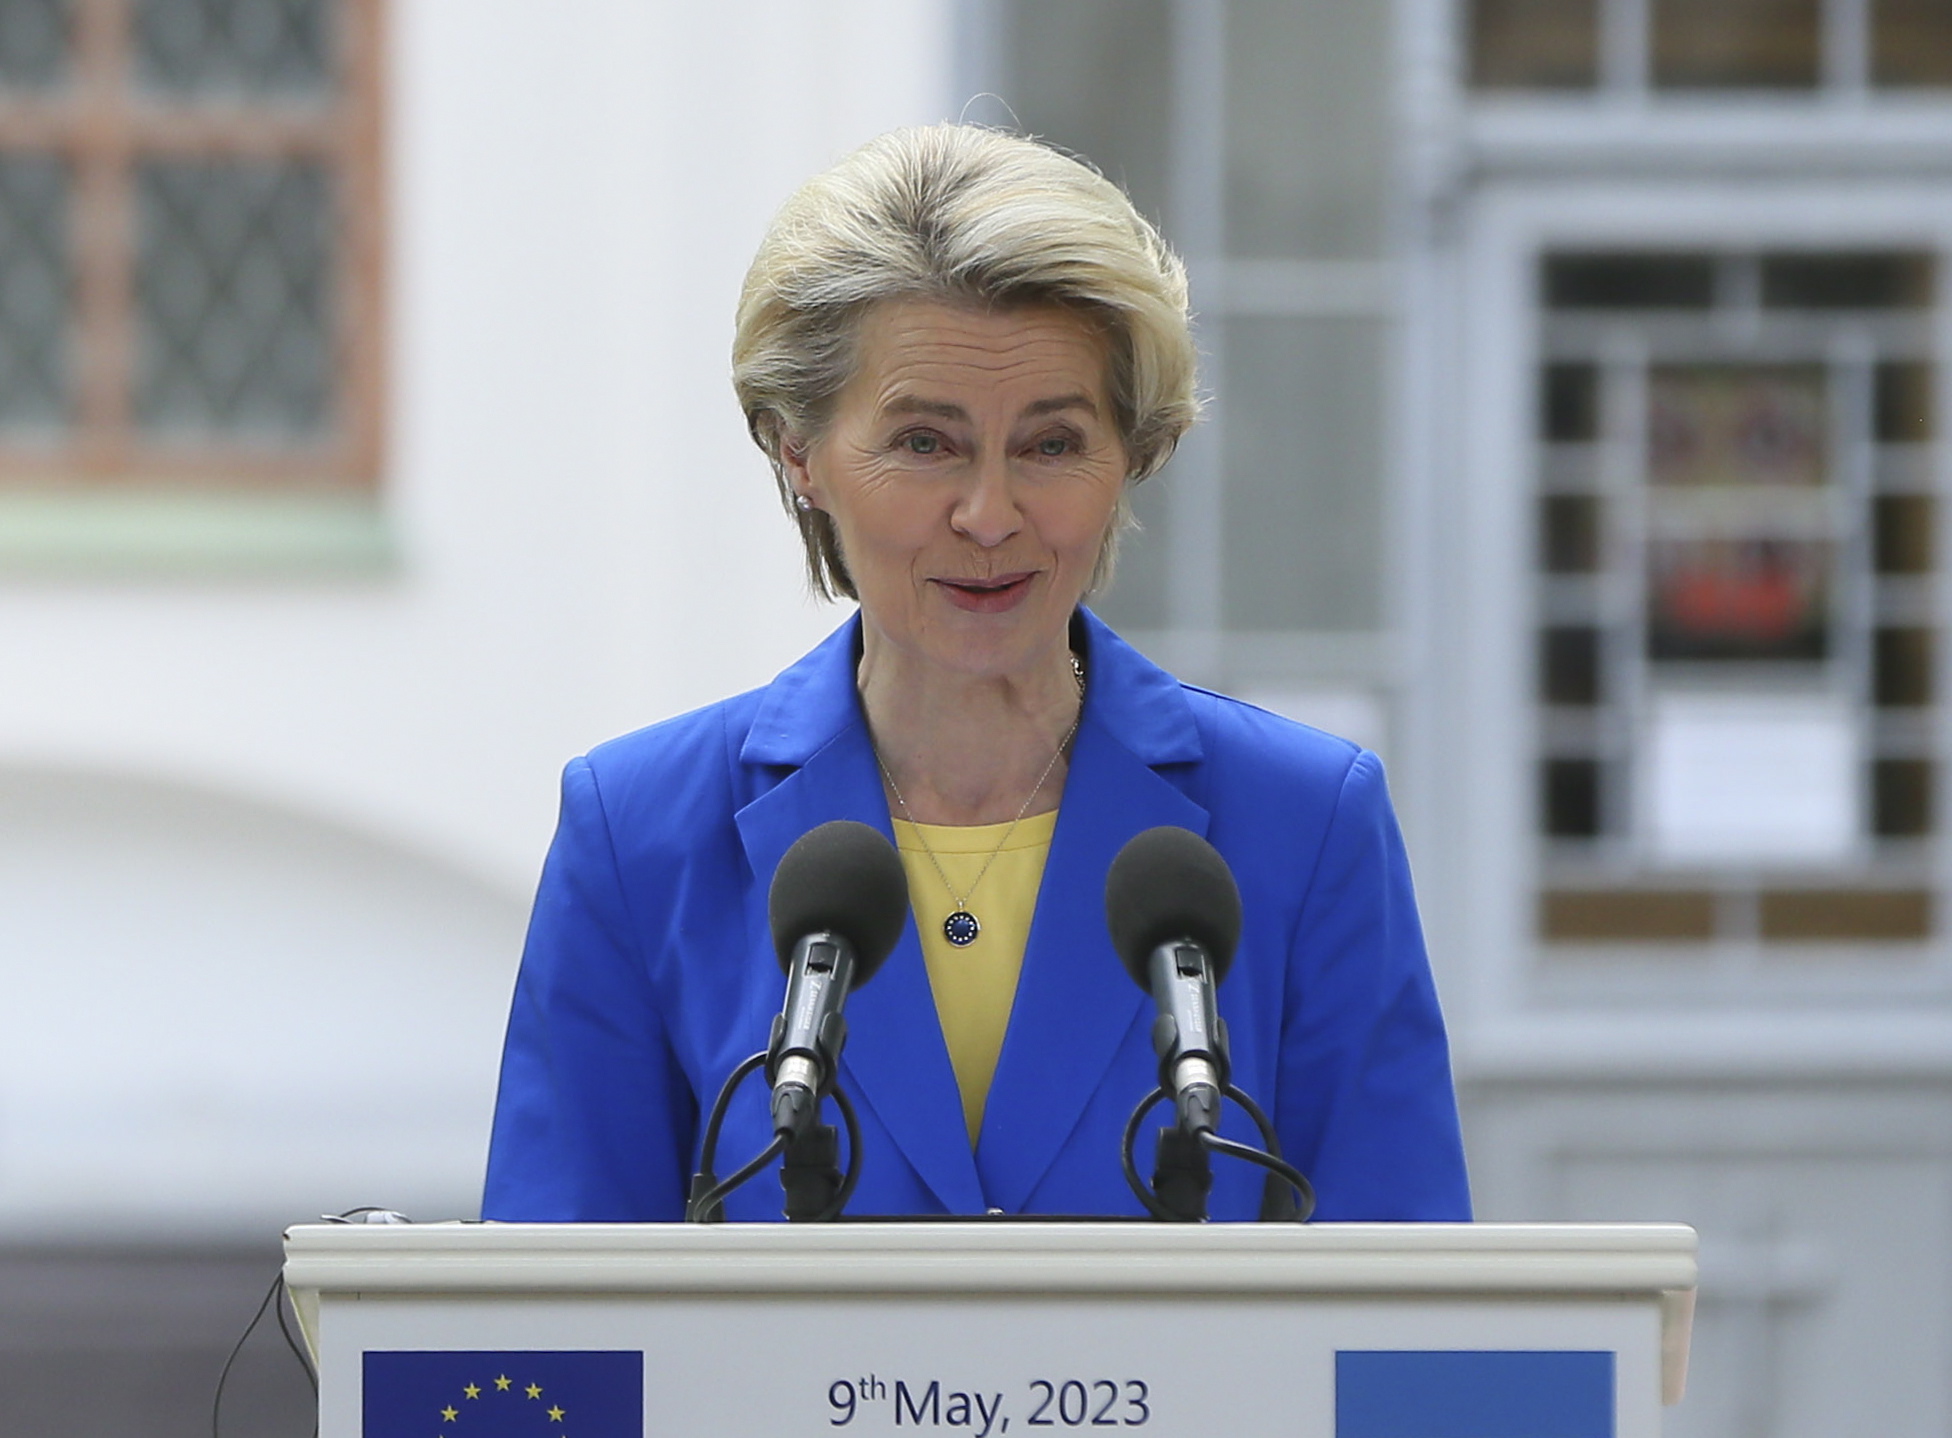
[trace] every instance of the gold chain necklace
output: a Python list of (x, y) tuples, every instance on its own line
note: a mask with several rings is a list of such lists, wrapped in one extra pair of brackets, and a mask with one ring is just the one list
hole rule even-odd
[(1069, 657), (1080, 709), (1018, 812), (984, 862), (966, 895), (958, 896), (921, 825), (916, 822), (877, 746), (872, 746), (880, 770), (905, 819), (913, 828), (954, 907), (942, 922), (942, 932), (949, 943), (958, 948), (968, 947), (981, 933), (981, 923), (968, 905), (995, 860), (1004, 849), (1076, 733), (1081, 722), (1086, 678), (1081, 661), (1074, 651)]

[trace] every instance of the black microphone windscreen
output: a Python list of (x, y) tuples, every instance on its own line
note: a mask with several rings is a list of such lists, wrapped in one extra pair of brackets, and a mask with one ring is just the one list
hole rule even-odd
[(854, 988), (866, 983), (893, 948), (907, 919), (909, 904), (906, 874), (899, 856), (886, 838), (869, 824), (835, 819), (803, 834), (782, 857), (769, 890), (768, 911), (773, 941), (782, 968), (790, 967), (794, 946), (809, 933), (832, 931), (847, 939), (855, 951)]
[(1114, 947), (1129, 973), (1141, 987), (1149, 987), (1148, 963), (1157, 946), (1177, 940), (1192, 940), (1206, 952), (1216, 984), (1226, 976), (1243, 924), (1239, 889), (1225, 860), (1207, 840), (1183, 828), (1161, 826), (1140, 833), (1123, 847), (1109, 868), (1105, 894), (1107, 921)]

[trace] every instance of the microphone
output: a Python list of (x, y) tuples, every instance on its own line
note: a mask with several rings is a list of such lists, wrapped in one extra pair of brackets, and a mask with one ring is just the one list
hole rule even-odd
[(888, 956), (908, 919), (909, 901), (905, 869), (891, 844), (874, 827), (838, 819), (809, 830), (788, 849), (775, 872), (767, 902), (774, 948), (789, 980), (782, 1012), (775, 1018), (765, 1065), (772, 1088), (771, 1111), (776, 1134), (798, 1137), (812, 1124), (820, 1098), (832, 1084), (846, 1033), (842, 1010), (848, 993), (867, 982)]
[(1240, 933), (1242, 913), (1238, 887), (1224, 859), (1206, 840), (1183, 828), (1157, 827), (1137, 835), (1122, 848), (1109, 869), (1106, 886), (1107, 922), (1116, 951), (1132, 978), (1152, 995), (1158, 1011), (1152, 1038), (1160, 1061), (1160, 1086), (1174, 1097), (1180, 1130), (1189, 1135), (1217, 1131), (1221, 1099), (1231, 1078), (1226, 1027), (1216, 1012), (1215, 991), (1229, 968)]

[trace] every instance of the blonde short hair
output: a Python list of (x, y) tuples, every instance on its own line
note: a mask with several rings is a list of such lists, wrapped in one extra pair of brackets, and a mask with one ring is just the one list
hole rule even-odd
[[(1049, 304), (1075, 312), (1106, 338), (1113, 418), (1130, 460), (1129, 483), (1141, 481), (1163, 465), (1199, 412), (1184, 265), (1116, 185), (1087, 165), (1038, 142), (970, 124), (939, 124), (884, 133), (804, 185), (777, 214), (749, 269), (739, 298), (732, 378), (751, 433), (772, 464), (783, 502), (799, 523), (812, 587), (820, 595), (858, 597), (828, 515), (797, 509), (782, 464), (785, 444), (808, 445), (821, 437), (854, 367), (857, 335), (866, 310), (884, 300), (924, 299), (991, 308)], [(1123, 499), (1092, 578), (1093, 589), (1108, 578), (1128, 512)]]

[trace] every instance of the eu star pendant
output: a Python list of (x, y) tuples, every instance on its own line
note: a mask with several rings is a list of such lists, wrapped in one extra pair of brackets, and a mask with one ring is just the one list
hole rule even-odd
[(958, 895), (921, 825), (916, 822), (877, 746), (875, 756), (885, 781), (905, 820), (912, 825), (954, 906), (941, 925), (943, 936), (955, 949), (967, 948), (982, 932), (981, 922), (968, 905), (996, 858), (1003, 850), (1076, 733), (1081, 721), (1085, 687), (1085, 676), (1081, 661), (1074, 651), (1069, 657), (1079, 703), (1078, 712), (1016, 815), (984, 862), (966, 895)]

